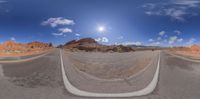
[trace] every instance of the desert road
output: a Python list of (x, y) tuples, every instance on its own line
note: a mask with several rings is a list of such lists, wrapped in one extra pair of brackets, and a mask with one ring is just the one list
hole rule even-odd
[[(143, 51), (139, 52), (117, 53), (110, 53), (106, 54), (96, 53), (72, 52), (62, 51), (61, 53), (59, 49), (56, 49), (51, 52), (45, 55), (30, 60), (11, 63), (0, 63), (0, 99), (117, 99), (184, 99), (199, 99), (200, 95), (200, 63), (187, 60), (174, 56), (162, 51), (161, 51), (159, 55), (159, 51)], [(154, 78), (158, 65), (159, 61), (159, 70), (157, 82), (155, 88), (152, 92), (147, 95), (120, 98), (114, 97), (110, 97), (106, 98), (102, 97), (93, 97), (81, 96), (75, 95), (69, 91), (64, 83), (63, 74), (63, 70), (65, 71), (65, 75), (69, 81), (74, 87), (83, 91), (94, 93), (107, 93), (114, 94), (136, 92), (141, 90), (145, 88), (151, 83)]]

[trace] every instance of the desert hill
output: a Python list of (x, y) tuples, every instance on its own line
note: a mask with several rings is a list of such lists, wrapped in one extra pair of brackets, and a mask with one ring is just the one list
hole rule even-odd
[(94, 52), (128, 52), (133, 51), (135, 50), (131, 47), (120, 45), (104, 45), (100, 44), (97, 42), (92, 38), (85, 38), (78, 40), (74, 40), (70, 41), (65, 44), (61, 46), (59, 47), (61, 47), (68, 50), (75, 51), (79, 51)]
[(200, 56), (200, 45), (198, 44), (194, 44), (189, 47), (179, 47), (171, 48), (170, 51), (172, 51), (172, 52), (184, 55), (193, 56)]
[(198, 52), (200, 52), (200, 45), (195, 44), (190, 47), (191, 51)]
[(12, 55), (17, 54), (21, 55), (19, 54), (30, 53), (35, 53), (47, 50), (53, 47), (51, 45), (47, 43), (37, 42), (33, 42), (25, 44), (26, 43), (18, 43), (14, 41), (7, 41), (1, 44), (0, 45), (0, 55), (5, 55), (7, 54)]

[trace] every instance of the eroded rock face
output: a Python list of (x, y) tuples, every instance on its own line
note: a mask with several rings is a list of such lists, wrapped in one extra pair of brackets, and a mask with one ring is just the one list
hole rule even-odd
[(42, 50), (43, 50), (51, 48), (51, 46), (49, 44), (40, 42), (32, 42), (27, 44), (17, 43), (14, 41), (7, 41), (2, 44), (0, 44), (0, 53), (24, 53), (39, 50), (37, 51)]
[(4, 43), (0, 45), (0, 51), (3, 52), (17, 52), (15, 53), (20, 52), (18, 53), (23, 52), (27, 51), (26, 47), (27, 47), (25, 44), (17, 43), (13, 41), (6, 41), (8, 42), (4, 42)]
[(195, 52), (200, 52), (200, 45), (195, 44), (191, 46), (190, 49)]
[(51, 44), (39, 42), (35, 41), (37, 42), (32, 42), (27, 44), (28, 49), (31, 50), (37, 50), (44, 49), (48, 49), (53, 46), (49, 45)]
[(93, 39), (91, 38), (82, 38), (84, 39), (76, 40), (78, 41), (74, 40), (70, 41), (61, 47), (72, 51), (79, 51), (94, 52), (127, 52), (134, 51), (131, 47), (120, 45), (113, 45), (107, 46), (109, 45), (104, 45), (100, 44)]

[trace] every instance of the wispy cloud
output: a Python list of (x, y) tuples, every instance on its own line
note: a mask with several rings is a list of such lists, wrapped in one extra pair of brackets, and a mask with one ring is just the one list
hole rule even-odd
[(123, 36), (119, 36), (119, 37), (116, 38), (118, 39), (123, 39), (124, 37)]
[(182, 42), (183, 40), (183, 38), (179, 38), (178, 40), (177, 38), (177, 42)]
[(161, 44), (158, 40), (157, 42), (153, 42), (149, 44), (152, 46), (157, 46)]
[(73, 21), (74, 20), (64, 18), (63, 17), (59, 17), (55, 18), (50, 18), (40, 24), (45, 26), (46, 25), (50, 25), (52, 27), (57, 27), (59, 25), (72, 25), (76, 23)]
[(159, 32), (160, 37), (161, 36), (165, 35), (166, 32), (164, 31), (160, 31), (162, 32)]
[(52, 33), (52, 35), (57, 37), (60, 36), (64, 36), (65, 38), (67, 32), (68, 33), (72, 33), (73, 31), (73, 30), (67, 27), (66, 26), (71, 25), (74, 25), (75, 24), (74, 20), (68, 19), (61, 17), (57, 17), (55, 18), (50, 18), (45, 21), (42, 22), (41, 25), (46, 26), (47, 25), (48, 27), (48, 25), (54, 28), (55, 30), (55, 27), (59, 27), (63, 26), (61, 27), (65, 26), (65, 27), (66, 28), (56, 28), (57, 32)]
[(16, 38), (15, 37), (11, 37), (10, 40), (15, 41), (16, 41)]
[(161, 37), (157, 37), (157, 40), (162, 40), (162, 38)]
[(182, 38), (180, 38), (176, 36), (173, 36), (169, 37), (168, 43), (171, 44), (179, 43), (183, 42), (184, 39)]
[(159, 31), (157, 38), (152, 38), (148, 39), (149, 45), (163, 45), (163, 44), (167, 46), (168, 45), (175, 44), (179, 45), (184, 43), (182, 42), (185, 41), (181, 36), (182, 32), (180, 30), (176, 30), (172, 31), (175, 35), (168, 36), (164, 30), (160, 32)]
[(75, 36), (79, 37), (81, 35), (78, 33), (76, 33)]
[(130, 42), (123, 42), (122, 45), (142, 45), (142, 42), (138, 41), (134, 42), (128, 41)]
[(177, 41), (178, 37), (176, 36), (171, 36), (170, 38), (169, 36), (169, 40), (168, 43), (171, 44), (175, 43)]
[(63, 33), (52, 33), (53, 36), (63, 36), (65, 34)]
[(4, 0), (0, 0), (0, 3), (5, 3), (9, 1)]
[(98, 37), (100, 38), (96, 38), (95, 41), (104, 43), (108, 43), (109, 41), (110, 40), (106, 37)]
[(181, 33), (181, 31), (177, 30), (173, 31), (178, 35), (182, 34)]
[(174, 19), (179, 21), (183, 21), (187, 20), (185, 18), (189, 16), (192, 17), (190, 16), (195, 16), (199, 14), (200, 12), (196, 9), (200, 9), (199, 7), (200, 5), (200, 1), (198, 0), (173, 0), (169, 1), (156, 3), (149, 3), (145, 4), (142, 6), (145, 10), (145, 14), (150, 15), (163, 16), (167, 16), (171, 18), (172, 19)]
[(151, 38), (147, 41), (152, 42), (155, 40)]
[(189, 41), (185, 43), (187, 44), (191, 44), (195, 42), (197, 40), (195, 38), (191, 38), (188, 40)]
[(173, 0), (172, 2), (175, 4), (185, 6), (191, 7), (195, 7), (199, 6), (200, 2), (199, 0)]
[(68, 28), (62, 28), (58, 29), (60, 32), (65, 33), (71, 33), (72, 31), (72, 29)]

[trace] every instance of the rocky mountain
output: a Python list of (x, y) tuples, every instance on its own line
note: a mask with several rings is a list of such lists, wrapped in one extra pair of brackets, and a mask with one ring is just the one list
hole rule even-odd
[(59, 47), (61, 47), (68, 50), (75, 51), (79, 51), (94, 52), (128, 52), (133, 51), (135, 50), (130, 47), (121, 45), (104, 45), (100, 44), (93, 39), (91, 38), (82, 38), (84, 39), (77, 40), (73, 40), (68, 42), (62, 46)]
[(198, 52), (200, 52), (200, 45), (195, 44), (190, 47), (191, 51)]
[(2, 44), (0, 44), (0, 53), (23, 53), (33, 51), (38, 51), (48, 49), (52, 47), (53, 46), (51, 46), (47, 43), (37, 42), (33, 42), (25, 44), (14, 42), (16, 41), (7, 41)]
[(52, 47), (52, 44), (44, 43), (35, 41), (35, 42), (28, 43), (26, 44), (29, 50), (37, 50), (44, 49), (48, 49)]

